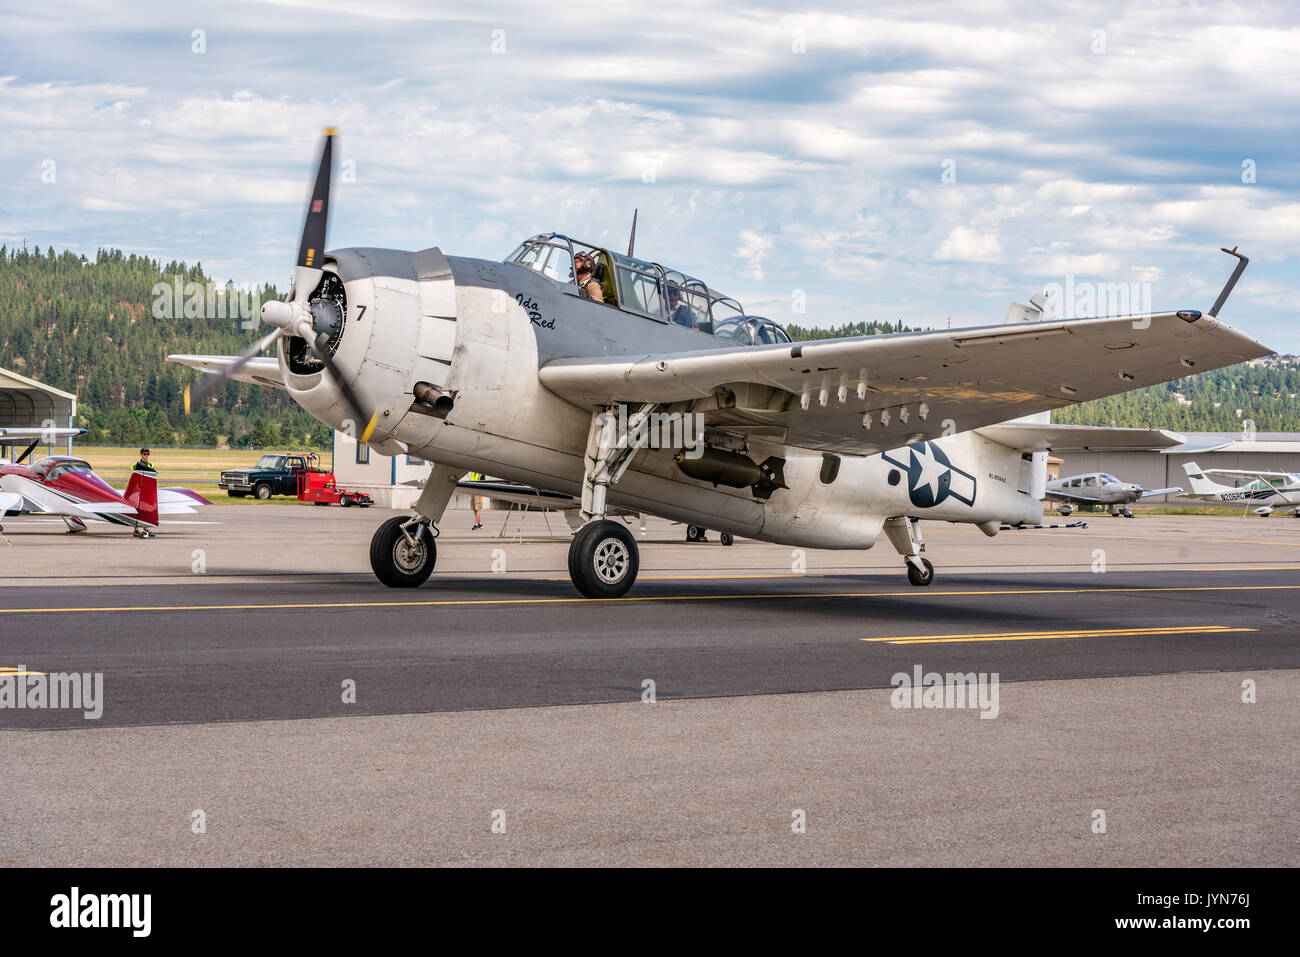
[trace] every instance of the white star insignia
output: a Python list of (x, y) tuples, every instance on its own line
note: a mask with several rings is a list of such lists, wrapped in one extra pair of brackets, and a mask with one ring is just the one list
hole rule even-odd
[(938, 462), (932, 455), (928, 446), (922, 446), (921, 450), (913, 449), (913, 454), (920, 467), (920, 473), (914, 486), (915, 491), (925, 487), (930, 489), (932, 499), (938, 500), (939, 483), (943, 476), (950, 471), (948, 467)]

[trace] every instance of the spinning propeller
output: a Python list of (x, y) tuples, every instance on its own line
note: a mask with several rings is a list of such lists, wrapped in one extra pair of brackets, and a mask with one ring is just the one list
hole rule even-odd
[(328, 346), (331, 334), (341, 323), (337, 308), (330, 300), (310, 298), (320, 285), (325, 273), (319, 264), (324, 256), (332, 165), (332, 148), (335, 131), (331, 126), (326, 131), (315, 183), (309, 203), (294, 274), (293, 296), (290, 300), (266, 302), (261, 309), (261, 320), (277, 328), (241, 354), (235, 362), (221, 372), (205, 376), (192, 387), (187, 385), (184, 394), (185, 411), (236, 375), (247, 363), (284, 336), (298, 336), (311, 344), (313, 352), (323, 363), (358, 422), (366, 422), (358, 441), (367, 442), (373, 433), (378, 417), (377, 411), (366, 414), (366, 407), (335, 362)]

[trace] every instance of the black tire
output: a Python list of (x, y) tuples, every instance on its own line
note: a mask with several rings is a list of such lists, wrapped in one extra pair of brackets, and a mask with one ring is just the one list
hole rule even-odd
[(688, 525), (686, 532), (686, 540), (689, 542), (697, 542), (706, 540), (706, 530), (700, 527), (693, 525)]
[(341, 495), (339, 503), (342, 507), (350, 507), (352, 504), (352, 500), (351, 496), (347, 495)]
[(725, 547), (733, 546), (734, 542), (733, 536), (729, 533), (724, 532), (720, 533), (721, 544)]
[(909, 582), (914, 586), (922, 587), (928, 586), (933, 582), (934, 576), (934, 565), (927, 559), (922, 558), (921, 561), (924, 567), (925, 571), (921, 572), (909, 561), (906, 566)]
[(580, 593), (589, 598), (618, 598), (627, 593), (635, 582), (639, 568), (639, 553), (634, 535), (623, 524), (608, 520), (590, 522), (578, 531), (570, 545), (568, 563), (571, 580)]
[(426, 525), (420, 524), (414, 532), (419, 546), (418, 554), (411, 550), (400, 528), (411, 520), (406, 516), (397, 516), (381, 524), (372, 538), (370, 549), (370, 559), (373, 572), (381, 583), (391, 588), (413, 588), (423, 584), (434, 570), (437, 556), (436, 542)]
[(253, 490), (254, 497), (260, 500), (268, 500), (272, 497), (273, 491), (272, 487), (269, 483), (261, 482), (256, 485)]

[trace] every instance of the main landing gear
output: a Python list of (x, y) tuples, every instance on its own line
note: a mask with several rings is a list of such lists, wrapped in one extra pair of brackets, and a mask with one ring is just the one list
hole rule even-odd
[(616, 484), (629, 467), (637, 448), (628, 441), (649, 414), (660, 407), (648, 402), (627, 418), (627, 431), (620, 435), (616, 417), (611, 411), (593, 414), (585, 454), (581, 514), (584, 524), (570, 543), (568, 562), (570, 578), (580, 593), (589, 598), (617, 598), (626, 594), (635, 582), (639, 568), (639, 553), (635, 538), (627, 527), (606, 518), (606, 504), (609, 485)]
[(930, 585), (934, 578), (934, 566), (929, 560), (922, 557), (920, 553), (925, 550), (925, 545), (922, 537), (918, 519), (903, 517), (886, 518), (883, 530), (900, 555), (904, 557), (906, 564), (908, 579), (913, 586), (921, 587)]
[(605, 519), (588, 522), (571, 541), (568, 558), (568, 570), (575, 587), (585, 596), (591, 598), (617, 598), (625, 594), (635, 582), (639, 568), (639, 556), (637, 544), (631, 531), (621, 523)]

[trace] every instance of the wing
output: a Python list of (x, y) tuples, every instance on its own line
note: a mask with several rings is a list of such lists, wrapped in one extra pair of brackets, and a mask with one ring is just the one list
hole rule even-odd
[(572, 496), (561, 493), (513, 483), (480, 481), (460, 481), (457, 487), (489, 498), (539, 508), (558, 509), (581, 508), (581, 502)]
[(1258, 478), (1262, 480), (1266, 478), (1281, 478), (1288, 479), (1295, 473), (1255, 470), (1238, 470), (1214, 468), (1199, 468), (1198, 471), (1205, 473), (1223, 474), (1241, 477)]
[(1192, 311), (1149, 316), (1067, 320), (667, 354), (632, 360), (623, 357), (558, 359), (540, 368), (543, 385), (576, 405), (594, 410), (618, 402), (688, 403), (712, 426), (760, 433), (789, 446), (853, 454), (871, 454), (949, 433), (971, 430), (1241, 362), (1274, 351), (1218, 320)]
[(1072, 501), (1086, 503), (1097, 503), (1096, 497), (1087, 497), (1057, 490), (1046, 490), (1044, 494), (1047, 499), (1055, 500)]
[[(232, 378), (238, 380), (282, 390), (286, 389), (280, 374), (278, 359), (269, 357), (249, 359), (242, 368)], [(213, 373), (223, 372), (238, 361), (239, 357), (229, 356), (186, 355), (168, 355), (167, 360), (204, 372)]]
[(1172, 487), (1168, 488), (1151, 490), (1144, 490), (1141, 496), (1142, 498), (1156, 496), (1180, 493), (1184, 491), (1181, 487)]
[[(504, 501), (536, 508), (561, 511), (577, 510), (581, 508), (581, 499), (559, 492), (509, 482), (472, 481), (466, 480), (458, 483), (457, 487), (498, 501)], [(607, 505), (608, 514), (633, 516), (639, 513), (612, 505)]]
[(34, 427), (7, 427), (0, 427), (0, 439), (11, 440), (40, 440), (44, 442), (47, 438), (51, 440), (77, 437), (86, 434), (87, 430), (79, 428), (59, 428), (45, 429)]
[(1182, 445), (1186, 440), (1184, 436), (1162, 429), (1117, 428), (1084, 426), (1009, 422), (978, 429), (979, 434), (1008, 447), (1024, 452), (1047, 451), (1102, 451), (1157, 450)]

